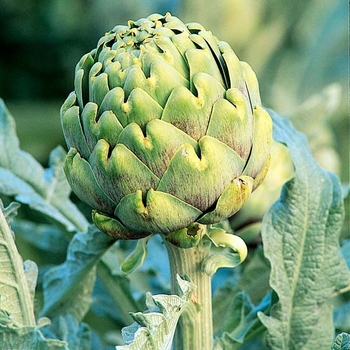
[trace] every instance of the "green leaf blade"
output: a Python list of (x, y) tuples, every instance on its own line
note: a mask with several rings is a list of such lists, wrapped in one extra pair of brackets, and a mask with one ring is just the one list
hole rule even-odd
[(256, 336), (264, 331), (264, 327), (257, 315), (259, 311), (266, 313), (270, 307), (271, 301), (271, 293), (268, 293), (257, 306), (253, 305), (248, 294), (244, 291), (237, 293), (232, 300), (224, 317), (217, 333), (216, 341), (217, 345), (225, 349), (238, 349), (242, 344), (246, 344), (249, 339), (258, 337)]
[(67, 343), (56, 339), (45, 339), (44, 337), (38, 328), (30, 326), (4, 325), (0, 323), (0, 343), (1, 349), (30, 350), (70, 350)]
[(77, 233), (73, 238), (68, 247), (67, 257), (65, 262), (48, 270), (44, 276), (43, 286), (44, 290), (44, 297), (45, 303), (40, 315), (53, 318), (70, 314), (74, 316), (80, 322), (90, 308), (93, 287), (95, 282), (96, 266), (102, 256), (113, 243), (113, 239), (99, 231), (96, 227), (91, 225), (89, 231)]
[[(148, 350), (159, 350), (157, 349), (167, 350), (171, 349), (173, 339), (177, 323), (185, 308), (194, 308), (191, 299), (191, 294), (195, 287), (193, 283), (182, 279), (177, 275), (179, 287), (183, 294), (182, 296), (172, 295), (160, 295), (152, 296), (148, 293), (146, 302), (150, 312), (139, 312), (132, 315), (136, 322), (122, 329), (122, 333), (124, 341), (127, 345), (119, 346), (116, 347), (117, 350), (137, 350), (141, 349)], [(158, 309), (154, 312), (155, 307)]]
[(0, 100), (0, 194), (12, 197), (17, 201), (24, 204), (37, 211), (56, 223), (69, 232), (83, 231), (87, 229), (88, 222), (84, 216), (70, 200), (69, 196), (71, 192), (63, 170), (63, 164), (65, 156), (65, 152), (62, 147), (58, 147), (53, 150), (50, 155), (49, 168), (46, 169), (28, 153), (21, 150), (19, 145), (19, 141), (16, 134), (15, 123), (14, 119), (6, 107), (2, 99)]
[(267, 341), (270, 348), (278, 350), (301, 349), (330, 349), (333, 335), (332, 309), (327, 303), (335, 292), (348, 285), (349, 277), (344, 260), (341, 255), (338, 241), (343, 219), (343, 205), (340, 185), (336, 176), (320, 168), (313, 159), (303, 136), (294, 130), (290, 123), (271, 112), (274, 122), (274, 138), (288, 146), (295, 168), (295, 177), (285, 184), (279, 201), (274, 204), (263, 219), (262, 233), (265, 256), (270, 260), (271, 266), (270, 286), (278, 293), (279, 301), (271, 309), (270, 318), (260, 313), (260, 318), (268, 330)]
[(350, 348), (350, 335), (347, 333), (343, 332), (343, 333), (338, 334), (333, 343), (332, 346), (331, 350), (349, 350)]
[(0, 150), (1, 148), (0, 157), (0, 166), (11, 171), (13, 173), (22, 177), (24, 181), (36, 189), (37, 192), (43, 195), (45, 191), (44, 168), (29, 154), (20, 150), (19, 143), (16, 133), (15, 123), (14, 119), (6, 107), (4, 101), (0, 98)]
[(2, 202), (0, 200), (0, 272), (0, 294), (1, 298), (0, 303), (0, 309), (8, 312), (16, 323), (29, 326), (35, 326), (35, 322), (33, 306), (29, 289), (23, 266), (23, 261), (19, 254), (12, 235), (11, 230), (6, 219), (2, 206)]

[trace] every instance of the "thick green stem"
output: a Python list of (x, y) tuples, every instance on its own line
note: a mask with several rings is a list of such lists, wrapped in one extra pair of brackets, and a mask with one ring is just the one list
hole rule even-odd
[(178, 285), (176, 279), (176, 275), (184, 276), (188, 276), (197, 287), (192, 296), (192, 300), (194, 307), (184, 311), (180, 319), (176, 334), (175, 345), (175, 350), (199, 350), (197, 349), (210, 350), (213, 346), (212, 306), (211, 287), (211, 277), (202, 271), (201, 265), (204, 259), (209, 255), (210, 242), (201, 242), (198, 246), (191, 248), (180, 248), (176, 246), (164, 239), (165, 244), (168, 252), (170, 265), (172, 294), (179, 294)]

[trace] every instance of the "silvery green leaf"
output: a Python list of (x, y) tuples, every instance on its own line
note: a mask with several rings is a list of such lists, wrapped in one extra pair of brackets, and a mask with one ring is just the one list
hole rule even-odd
[(228, 342), (224, 344), (221, 342), (216, 342), (214, 346), (213, 350), (237, 350), (235, 349), (244, 350), (269, 350), (264, 346), (264, 342), (263, 338), (255, 338), (244, 344), (243, 345), (235, 342), (232, 340), (230, 341), (228, 337), (226, 340)]
[(338, 334), (333, 343), (332, 346), (331, 350), (349, 350), (350, 348), (350, 335), (347, 333), (343, 332), (343, 333)]
[(349, 269), (350, 269), (350, 239), (346, 239), (342, 244), (341, 251), (343, 255)]
[(69, 315), (60, 316), (54, 320), (47, 330), (43, 330), (44, 334), (51, 331), (52, 333), (57, 334), (57, 337), (68, 344), (69, 349), (80, 350), (91, 350), (91, 333), (90, 329), (88, 325), (84, 323), (79, 323), (73, 316)]
[(14, 198), (19, 202), (27, 205), (31, 208), (43, 214), (69, 231), (86, 230), (88, 223), (83, 215), (69, 199), (70, 189), (65, 177), (63, 170), (63, 164), (65, 153), (62, 147), (58, 147), (51, 152), (49, 164), (49, 168), (45, 169), (29, 154), (21, 150), (19, 146), (19, 141), (16, 134), (15, 123), (13, 118), (7, 109), (2, 99), (0, 100), (0, 193)]
[(24, 271), (22, 258), (19, 254), (10, 228), (2, 210), (0, 210), (0, 285), (0, 289), (1, 301), (0, 308), (10, 314), (13, 321), (19, 324), (29, 326), (35, 326), (35, 322), (33, 306), (28, 285)]
[(12, 228), (15, 232), (17, 237), (19, 237), (30, 245), (52, 254), (66, 254), (67, 247), (69, 243), (70, 238), (65, 235), (60, 229), (53, 225), (36, 223), (28, 220), (17, 219), (12, 223)]
[(0, 210), (2, 210), (7, 221), (9, 226), (12, 226), (14, 219), (17, 216), (18, 212), (18, 208), (20, 207), (20, 204), (16, 202), (11, 202), (6, 209), (3, 205), (3, 203), (0, 198)]
[(89, 231), (76, 233), (69, 244), (66, 261), (62, 264), (52, 268), (45, 273), (43, 282), (44, 296), (44, 305), (40, 315), (54, 318), (63, 315), (71, 314), (80, 322), (90, 307), (92, 292), (95, 280), (96, 270), (96, 265), (102, 256), (113, 242), (112, 238), (103, 234), (94, 226), (90, 226)]
[(138, 240), (135, 248), (126, 258), (121, 265), (121, 269), (123, 273), (128, 274), (129, 274), (133, 272), (142, 265), (147, 255), (147, 244), (151, 238), (153, 236), (151, 235), (139, 240)]
[[(350, 300), (346, 299), (346, 294), (343, 295), (345, 296), (339, 295), (337, 300), (335, 301), (334, 318), (334, 325), (336, 329), (348, 332), (350, 332)], [(350, 240), (346, 240), (342, 242), (341, 251), (349, 269), (350, 269)]]
[(45, 339), (44, 337), (38, 328), (31, 326), (9, 325), (5, 325), (0, 322), (0, 343), (1, 349), (8, 350), (6, 349), (21, 350), (70, 350), (66, 342), (61, 341), (56, 339)]
[(240, 266), (235, 269), (234, 278), (228, 279), (215, 291), (213, 299), (213, 324), (215, 329), (219, 328), (226, 318), (230, 318), (232, 314), (230, 310), (230, 306), (238, 292), (244, 291), (248, 294), (253, 304), (258, 304), (264, 297), (270, 289), (268, 281), (270, 269), (268, 261), (263, 254), (262, 247), (258, 247), (252, 254), (249, 260), (245, 264), (242, 272), (242, 266)]
[(143, 313), (133, 313), (132, 316), (136, 322), (127, 327), (123, 328), (122, 333), (124, 341), (127, 345), (115, 347), (118, 350), (137, 350), (141, 349), (146, 350), (170, 350), (172, 343), (177, 323), (185, 307), (190, 307), (191, 303), (190, 298), (191, 294), (195, 287), (192, 283), (182, 279), (178, 276), (179, 287), (183, 294), (182, 296), (172, 295), (158, 295), (152, 296), (148, 293), (146, 302), (149, 310)]
[(37, 282), (38, 274), (38, 267), (36, 263), (30, 260), (26, 260), (23, 265), (24, 267), (24, 272), (28, 287), (28, 290), (30, 294), (32, 304), (34, 304), (35, 290)]
[(335, 328), (341, 330), (345, 331), (350, 332), (350, 302), (349, 300), (334, 308), (334, 324)]
[[(97, 267), (98, 278), (102, 282), (103, 288), (103, 292), (107, 294), (110, 298), (110, 301), (114, 306), (108, 310), (110, 316), (114, 316), (117, 314), (124, 324), (129, 324), (132, 320), (129, 312), (135, 312), (140, 309), (141, 303), (137, 300), (133, 294), (130, 279), (120, 271), (120, 263), (117, 255), (120, 254), (121, 247), (120, 249), (118, 245), (113, 245), (102, 257), (100, 262)], [(98, 303), (98, 307), (103, 307), (108, 300), (105, 295), (101, 295), (104, 299), (102, 303)], [(96, 299), (94, 299), (94, 304), (91, 306), (94, 308)], [(135, 280), (141, 280), (137, 276)], [(93, 297), (96, 298), (96, 293)]]
[(230, 252), (225, 252), (215, 253), (211, 255), (207, 258), (205, 260), (203, 263), (204, 267), (204, 272), (210, 276), (214, 275), (218, 268), (222, 267), (231, 268), (235, 267), (241, 263), (242, 262), (239, 254)]
[(259, 313), (259, 317), (268, 330), (266, 339), (269, 349), (274, 350), (301, 349), (305, 350), (330, 349), (333, 337), (333, 328), (331, 299), (334, 293), (348, 285), (350, 276), (339, 246), (339, 235), (343, 220), (343, 204), (340, 184), (337, 177), (319, 167), (312, 157), (304, 137), (295, 130), (288, 121), (271, 112), (274, 123), (274, 138), (288, 146), (295, 169), (295, 176), (283, 186), (280, 199), (272, 206), (263, 219), (262, 233), (265, 256), (269, 259), (271, 266), (270, 285), (278, 296), (278, 302), (271, 307), (270, 316)]
[(245, 341), (248, 335), (260, 333), (264, 330), (264, 327), (257, 316), (258, 312), (262, 312), (266, 313), (270, 307), (271, 301), (271, 293), (267, 294), (260, 303), (256, 306), (253, 305), (248, 294), (244, 291), (236, 294), (232, 300), (227, 311), (228, 311), (223, 319), (217, 334), (216, 342), (220, 344), (223, 348), (232, 350), (240, 347)]

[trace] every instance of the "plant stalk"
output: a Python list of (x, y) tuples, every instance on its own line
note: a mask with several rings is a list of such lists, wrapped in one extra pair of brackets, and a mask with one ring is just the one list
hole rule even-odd
[(189, 308), (183, 312), (178, 325), (175, 336), (175, 350), (211, 350), (213, 346), (212, 304), (211, 285), (211, 277), (202, 271), (201, 266), (204, 259), (209, 255), (210, 247), (210, 243), (201, 241), (198, 246), (190, 248), (180, 248), (176, 246), (164, 239), (165, 244), (168, 252), (170, 266), (172, 294), (179, 294), (178, 286), (175, 275), (188, 276), (193, 283), (198, 287), (193, 293), (192, 298), (193, 308)]

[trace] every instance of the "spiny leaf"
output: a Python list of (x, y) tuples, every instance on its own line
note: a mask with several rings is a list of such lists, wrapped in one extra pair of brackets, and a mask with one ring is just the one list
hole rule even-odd
[(16, 135), (15, 123), (13, 118), (7, 109), (2, 99), (0, 101), (0, 193), (14, 198), (19, 202), (26, 204), (33, 209), (43, 214), (63, 227), (68, 231), (86, 230), (88, 225), (87, 220), (69, 199), (70, 189), (65, 177), (63, 170), (63, 164), (65, 153), (62, 147), (58, 147), (51, 152), (49, 164), (49, 168), (45, 169), (29, 154), (21, 150), (19, 146), (19, 141)]
[(295, 168), (295, 176), (284, 185), (280, 199), (270, 209), (263, 219), (262, 233), (265, 256), (269, 259), (271, 266), (270, 284), (277, 294), (280, 301), (273, 305), (269, 317), (260, 312), (259, 317), (268, 330), (267, 343), (271, 350), (311, 349), (329, 349), (332, 343), (333, 333), (331, 297), (338, 290), (345, 287), (349, 282), (349, 273), (341, 253), (338, 240), (343, 218), (343, 206), (339, 181), (336, 176), (321, 169), (312, 158), (304, 137), (295, 130), (288, 121), (271, 112), (274, 122), (274, 138), (288, 146)]
[(132, 316), (136, 322), (122, 330), (124, 342), (129, 345), (117, 346), (116, 350), (137, 350), (141, 349), (146, 350), (170, 350), (178, 320), (182, 313), (185, 307), (190, 307), (191, 303), (190, 298), (191, 294), (195, 287), (192, 283), (184, 280), (178, 276), (178, 283), (183, 296), (171, 295), (157, 295), (155, 296), (147, 295), (147, 305), (149, 310), (143, 313), (134, 313)]

